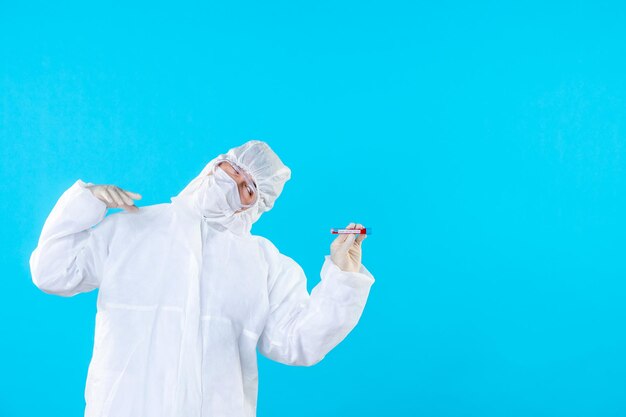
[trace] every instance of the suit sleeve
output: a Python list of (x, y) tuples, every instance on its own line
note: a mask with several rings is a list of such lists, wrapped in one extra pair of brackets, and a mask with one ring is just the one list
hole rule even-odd
[(309, 294), (307, 290), (307, 281), (304, 271), (294, 260), (274, 250), (273, 259), (270, 263), (269, 290), (270, 310), (266, 324), (257, 344), (260, 353), (270, 359), (284, 364), (302, 366), (311, 366), (321, 361), (325, 355), (341, 342), (357, 324), (364, 309), (374, 277), (363, 265), (358, 272), (345, 272), (333, 263), (328, 254), (320, 272), (321, 280)]
[(33, 283), (43, 292), (64, 296), (72, 296), (78, 293), (90, 291), (98, 287), (101, 281), (103, 265), (108, 251), (107, 241), (99, 227), (92, 228), (104, 219), (107, 209), (106, 204), (93, 195), (85, 186), (90, 184), (79, 179), (63, 193), (46, 220), (36, 247), (32, 253), (29, 262)]

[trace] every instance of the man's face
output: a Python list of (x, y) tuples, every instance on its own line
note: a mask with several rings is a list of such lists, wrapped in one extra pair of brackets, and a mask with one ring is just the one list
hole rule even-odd
[[(218, 167), (225, 171), (237, 184), (241, 201), (245, 205), (252, 204), (255, 200), (257, 198), (256, 193), (256, 183), (253, 187), (249, 185), (249, 180), (247, 180), (245, 175), (236, 168), (229, 163), (225, 161), (218, 163)], [(240, 212), (248, 208), (237, 211)], [(212, 175), (210, 173), (206, 175)]]

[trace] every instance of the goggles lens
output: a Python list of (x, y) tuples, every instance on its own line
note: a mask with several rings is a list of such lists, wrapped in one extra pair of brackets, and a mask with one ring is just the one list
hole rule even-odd
[(234, 163), (230, 161), (226, 160), (222, 160), (217, 162), (214, 166), (214, 170), (218, 168), (223, 169), (230, 175), (233, 174), (238, 179), (243, 179), (244, 183), (244, 191), (246, 195), (252, 198), (252, 202), (248, 204), (243, 204), (243, 200), (242, 203), (244, 208), (247, 208), (255, 204), (258, 199), (258, 190), (254, 181), (252, 177), (243, 169)]

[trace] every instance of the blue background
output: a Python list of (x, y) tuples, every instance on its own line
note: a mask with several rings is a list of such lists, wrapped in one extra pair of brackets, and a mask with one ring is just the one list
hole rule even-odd
[(94, 2), (56, 3), (0, 2), (0, 110), (1, 170), (0, 391), (0, 416), (82, 415), (84, 382), (92, 348), (96, 292), (65, 298), (43, 294), (31, 283), (28, 262), (46, 217), (63, 191), (77, 180), (118, 185), (144, 195), (140, 205), (168, 202), (213, 157), (252, 138), (267, 141), (294, 173), (277, 205), (252, 228), (302, 265), (313, 288), (332, 239), (327, 228), (357, 221), (375, 229), (364, 245), (364, 263), (377, 279), (357, 328), (316, 367), (286, 367), (261, 358), (258, 416), (626, 416), (626, 261), (626, 180), (626, 7), (623, 2), (436, 3), (321, 0), (313, 2), (256, 2), (248, 1), (165, 3)]

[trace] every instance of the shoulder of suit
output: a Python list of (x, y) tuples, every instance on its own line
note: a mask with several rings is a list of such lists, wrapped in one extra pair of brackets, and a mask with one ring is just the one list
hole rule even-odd
[(164, 225), (167, 224), (166, 216), (169, 212), (168, 208), (169, 204), (165, 203), (158, 204), (139, 207), (139, 210), (135, 212), (131, 212), (124, 210), (111, 214), (107, 215), (103, 220), (98, 227), (108, 228), (111, 227), (120, 228), (126, 230), (136, 230), (145, 227), (157, 227), (159, 222), (163, 222)]
[(273, 257), (277, 256), (280, 252), (278, 249), (269, 239), (259, 235), (251, 235), (252, 240), (258, 243), (260, 249), (266, 256)]

